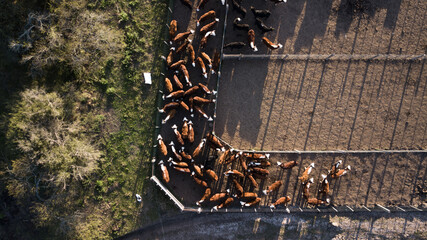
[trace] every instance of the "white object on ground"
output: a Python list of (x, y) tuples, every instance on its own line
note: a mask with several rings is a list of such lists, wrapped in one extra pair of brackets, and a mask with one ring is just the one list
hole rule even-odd
[(151, 85), (152, 83), (151, 77), (151, 73), (144, 73), (145, 84)]

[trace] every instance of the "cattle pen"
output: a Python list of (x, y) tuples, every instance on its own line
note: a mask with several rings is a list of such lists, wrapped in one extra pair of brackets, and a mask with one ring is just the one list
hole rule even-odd
[[(258, 207), (243, 208), (236, 200), (230, 207), (217, 210), (221, 212), (254, 212), (329, 213), (426, 212), (427, 155), (425, 134), (427, 129), (427, 108), (424, 97), (427, 84), (424, 68), (426, 54), (422, 53), (425, 35), (421, 28), (415, 28), (419, 22), (417, 16), (423, 13), (421, 23), (425, 22), (425, 12), (418, 12), (417, 8), (426, 10), (426, 3), (418, 2), (415, 7), (405, 1), (395, 15), (394, 23), (388, 28), (378, 29), (362, 16), (346, 19), (345, 33), (326, 25), (312, 36), (304, 27), (316, 18), (306, 15), (316, 9), (308, 3), (290, 3), (292, 8), (297, 9), (295, 19), (286, 24), (300, 29), (298, 37), (294, 37), (286, 30), (270, 37), (287, 39), (283, 49), (276, 54), (262, 46), (258, 54), (246, 49), (239, 53), (234, 50), (224, 50), (224, 44), (238, 38), (232, 33), (232, 15), (228, 4), (222, 7), (222, 35), (217, 42), (220, 46), (221, 58), (219, 74), (209, 79), (209, 86), (213, 86), (218, 92), (214, 106), (207, 111), (213, 115), (213, 122), (205, 122), (199, 130), (201, 136), (210, 131), (226, 146), (242, 152), (270, 154), (269, 178), (260, 181), (257, 191), (245, 180), (242, 185), (246, 191), (256, 191), (262, 199)], [(152, 179), (174, 202), (182, 211), (197, 212), (211, 212), (214, 204), (208, 203), (201, 208), (194, 204), (203, 194), (203, 189), (182, 173), (170, 172), (173, 182), (166, 184), (157, 178), (160, 173), (157, 166), (159, 156), (156, 145), (153, 150)], [(296, 179), (309, 164), (314, 162), (316, 166), (313, 175), (315, 181), (311, 190), (316, 196), (320, 187), (319, 180), (322, 173), (326, 173), (331, 165), (338, 160), (342, 160), (344, 166), (351, 165), (352, 169), (348, 175), (330, 182), (332, 204), (324, 206), (308, 206), (302, 197), (302, 186)], [(228, 189), (236, 193), (231, 180), (223, 175), (228, 167), (242, 171), (237, 161), (230, 166), (221, 165), (216, 162), (217, 152), (213, 149), (205, 150), (199, 163), (216, 172), (220, 180), (211, 183), (212, 192), (224, 192)], [(270, 205), (279, 197), (288, 195), (292, 198), (288, 211), (284, 208), (271, 209)], [(277, 179), (285, 182), (279, 191), (272, 195), (262, 196), (262, 190)], [(298, 161), (298, 166), (290, 170), (280, 169), (275, 163), (290, 160)], [(339, 11), (335, 15), (319, 16), (329, 22), (334, 18), (342, 18)], [(155, 135), (163, 131), (158, 113)], [(284, 18), (270, 23), (280, 30)], [(396, 34), (404, 31), (407, 23), (413, 27), (400, 37)], [(171, 1), (169, 9), (172, 15), (178, 7)], [(310, 44), (297, 40), (302, 36), (311, 40)], [(416, 11), (413, 19), (404, 11)], [(333, 10), (337, 1), (327, 1)], [(292, 49), (296, 54), (285, 53)], [(338, 37), (335, 45), (332, 37)], [(354, 28), (354, 33), (347, 30)], [(380, 5), (379, 9), (388, 7)]]

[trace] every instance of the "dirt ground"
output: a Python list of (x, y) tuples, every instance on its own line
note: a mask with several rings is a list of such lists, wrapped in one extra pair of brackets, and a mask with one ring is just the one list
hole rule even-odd
[[(424, 98), (427, 75), (424, 69), (425, 60), (412, 62), (396, 61), (322, 61), (243, 60), (224, 60), (220, 85), (215, 133), (235, 147), (241, 149), (272, 150), (389, 149), (425, 149), (427, 145), (425, 134), (427, 127), (427, 106)], [(249, 10), (243, 21), (253, 27), (256, 33), (256, 41), (259, 51), (255, 53), (247, 47), (241, 49), (225, 50), (225, 53), (264, 54), (407, 54), (426, 54), (427, 38), (426, 23), (427, 1), (366, 1), (363, 13), (353, 13), (347, 1), (342, 1), (293, 1), (275, 6), (269, 3), (244, 1), (243, 5), (248, 9), (252, 5), (259, 9), (264, 8), (271, 10), (271, 16), (265, 20), (266, 25), (275, 27), (275, 31), (263, 34), (255, 24), (254, 16)], [(233, 28), (232, 19), (242, 15), (232, 10), (229, 14), (225, 42), (246, 41), (246, 32)], [(266, 36), (285, 45), (282, 49), (270, 51), (261, 42), (261, 36)]]
[[(289, 1), (285, 4), (275, 5), (271, 2), (248, 0), (241, 3), (247, 10), (247, 14), (244, 16), (233, 9), (231, 1), (229, 1), (230, 7), (225, 43), (236, 41), (247, 42), (247, 35), (245, 31), (233, 28), (232, 21), (237, 17), (242, 18), (242, 23), (247, 23), (256, 33), (256, 45), (260, 51), (255, 53), (247, 46), (241, 49), (226, 49), (224, 53), (263, 54), (271, 53), (261, 41), (261, 37), (265, 36), (274, 42), (281, 43), (285, 47), (273, 51), (274, 54), (286, 53), (293, 54), (380, 54), (425, 54), (427, 42), (426, 21), (427, 3), (423, 1), (403, 0), (326, 0), (312, 1), (308, 0), (294, 1)], [(261, 30), (256, 24), (254, 16), (250, 10), (250, 5), (258, 9), (267, 9), (271, 11), (270, 17), (263, 19), (265, 24), (274, 28), (276, 30), (262, 34)], [(362, 6), (358, 8), (349, 2), (363, 2)]]
[(424, 69), (424, 62), (405, 63), (401, 62), (355, 62), (343, 61), (319, 62), (274, 60), (263, 63), (253, 60), (225, 60), (220, 85), (215, 133), (235, 148), (263, 150), (333, 150), (337, 149), (364, 150), (391, 149), (425, 149), (427, 145), (425, 134), (427, 127), (427, 102), (424, 98), (427, 81), (427, 73)]
[[(214, 132), (237, 149), (274, 150), (389, 149), (426, 149), (427, 109), (424, 97), (427, 84), (423, 61), (406, 62), (400, 61), (336, 61), (324, 62), (312, 61), (224, 60), (218, 96), (218, 104)], [(426, 50), (425, 14), (427, 7), (426, 1), (365, 1), (369, 7), (358, 9), (365, 14), (354, 13), (344, 1), (293, 1), (275, 6), (270, 2), (244, 1), (243, 6), (249, 10), (243, 21), (253, 25), (257, 35), (258, 54), (268, 54), (272, 52), (260, 43), (261, 32), (255, 25), (249, 6), (271, 9), (272, 14), (264, 23), (277, 29), (271, 33), (265, 34), (272, 40), (281, 42), (285, 47), (273, 53), (353, 54), (423, 54)], [(413, 205), (426, 208), (426, 181), (427, 171), (426, 154), (371, 154), (275, 154), (271, 156), (270, 176), (265, 180), (258, 180), (259, 189), (251, 189), (246, 179), (241, 182), (247, 191), (255, 191), (261, 196), (261, 191), (276, 180), (283, 180), (284, 184), (277, 193), (262, 197), (260, 207), (267, 207), (280, 196), (290, 195), (293, 207), (306, 207), (301, 195), (301, 187), (297, 179), (305, 167), (314, 161), (316, 168), (312, 174), (315, 180), (310, 193), (317, 197), (320, 174), (326, 173), (332, 163), (342, 158), (344, 165), (351, 165), (352, 171), (347, 175), (331, 182), (331, 199), (334, 206), (373, 206), (378, 203), (387, 206)], [(173, 18), (178, 20), (178, 32), (195, 29), (195, 19), (208, 10), (215, 9), (221, 21), (217, 26), (217, 36), (211, 39), (204, 51), (211, 55), (220, 45), (225, 8), (210, 0), (201, 12), (190, 11), (179, 1), (175, 1)], [(168, 167), (171, 180), (167, 186), (184, 205), (193, 207), (203, 194), (205, 189), (194, 182), (189, 174), (178, 172)], [(175, 117), (162, 127), (161, 133), (167, 143), (176, 140), (170, 127), (175, 123), (181, 128), (183, 116), (194, 121), (196, 140), (194, 144), (185, 144), (185, 150), (192, 152), (206, 132), (212, 130), (213, 125), (196, 114), (192, 119), (190, 113), (180, 110)], [(208, 157), (208, 152), (206, 148), (203, 155), (195, 159), (196, 163), (214, 170), (221, 179), (217, 182), (208, 182), (214, 193), (224, 191), (229, 188), (234, 192), (231, 181), (222, 174), (230, 167), (241, 170), (237, 163), (232, 166), (221, 166)], [(233, 30), (232, 21), (238, 14), (230, 8), (225, 42), (246, 41), (246, 33)], [(187, 64), (193, 84), (200, 82), (208, 84), (210, 89), (216, 88), (216, 75), (203, 79), (200, 74), (200, 69)], [(285, 172), (276, 166), (276, 161), (297, 160), (300, 166)], [(238, 50), (227, 49), (226, 53), (253, 53), (248, 47)], [(209, 116), (213, 116), (214, 104), (204, 107)], [(240, 208), (239, 199), (236, 198), (231, 208)], [(197, 33), (192, 45), (197, 46), (200, 38)], [(209, 208), (219, 203), (206, 203), (204, 207)], [(169, 71), (169, 78), (174, 71)], [(161, 174), (157, 167), (156, 174)], [(169, 156), (159, 158), (166, 160)]]
[[(415, 154), (370, 154), (272, 154), (270, 160), (273, 165), (267, 168), (270, 173), (265, 180), (257, 180), (259, 187), (254, 189), (247, 178), (240, 181), (246, 192), (256, 192), (262, 199), (259, 207), (268, 208), (272, 202), (283, 196), (290, 196), (292, 200), (289, 206), (298, 207), (308, 207), (302, 196), (302, 185), (297, 179), (302, 173), (305, 167), (314, 162), (316, 167), (310, 176), (314, 178), (314, 182), (311, 186), (310, 191), (311, 196), (323, 199), (330, 198), (332, 206), (343, 206), (347, 205), (357, 207), (365, 206), (374, 208), (376, 203), (387, 207), (412, 205), (427, 209), (427, 169), (426, 160), (427, 154), (423, 153)], [(196, 207), (195, 202), (201, 198), (204, 192), (204, 188), (191, 181), (187, 174), (171, 171), (171, 181), (168, 185), (185, 206)], [(230, 188), (232, 195), (236, 193), (231, 177), (227, 177), (222, 174), (230, 168), (243, 171), (238, 161), (228, 166), (220, 165), (215, 161), (208, 161), (205, 166), (214, 170), (220, 178), (217, 182), (208, 181), (210, 187), (214, 193), (223, 192)], [(352, 169), (350, 173), (336, 180), (330, 180), (330, 196), (322, 196), (317, 194), (320, 187), (321, 174), (326, 174), (332, 164), (339, 160), (343, 160), (343, 166), (351, 165)], [(263, 195), (262, 190), (277, 180), (281, 180), (283, 184), (279, 191), (267, 196)], [(294, 160), (300, 164), (290, 170), (284, 170), (277, 166), (276, 161), (284, 162)], [(230, 208), (240, 208), (240, 199), (236, 197)], [(208, 209), (218, 204), (218, 202), (204, 202), (203, 207)]]
[(427, 230), (425, 214), (405, 214), (395, 215), (391, 219), (389, 215), (381, 214), (371, 214), (368, 216), (360, 214), (351, 214), (342, 216), (313, 214), (309, 215), (297, 215), (269, 213), (253, 213), (249, 214), (241, 213), (229, 213), (223, 214), (219, 213), (217, 214), (184, 214), (176, 218), (171, 218), (163, 219), (160, 223), (149, 226), (124, 236), (119, 239), (425, 239)]

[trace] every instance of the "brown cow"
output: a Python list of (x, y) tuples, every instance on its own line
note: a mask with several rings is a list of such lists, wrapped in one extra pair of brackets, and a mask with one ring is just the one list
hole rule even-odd
[(186, 39), (184, 43), (183, 43), (177, 48), (176, 52), (177, 54), (181, 52), (182, 50), (186, 49), (188, 45), (193, 41), (189, 39)]
[[(278, 199), (272, 204), (270, 206), (271, 209), (275, 209), (277, 205), (283, 205), (287, 206), (287, 205), (291, 200), (292, 199), (288, 196), (284, 197), (282, 197)], [(290, 209), (286, 208), (288, 212), (290, 211), (288, 210)]]
[(253, 174), (248, 174), (247, 176), (251, 182), (251, 184), (254, 188), (258, 188), (258, 185), (255, 179), (252, 175)]
[(241, 198), (256, 198), (258, 197), (257, 193), (253, 192), (244, 192), (241, 196)]
[(351, 170), (351, 166), (349, 165), (344, 169), (338, 170), (336, 173), (331, 175), (332, 178), (335, 179), (336, 179), (346, 174)]
[(193, 47), (190, 43), (187, 47), (187, 50), (189, 54), (189, 59), (191, 60), (193, 68), (194, 66), (195, 68), (195, 61), (196, 57), (195, 56), (195, 52)]
[(188, 130), (189, 128), (188, 135), (188, 139), (190, 143), (193, 143), (194, 141), (194, 132), (193, 125), (192, 121), (189, 121), (188, 124)]
[(198, 104), (214, 103), (217, 101), (215, 99), (211, 100), (203, 98), (197, 96), (196, 95), (193, 99), (194, 102)]
[(314, 167), (314, 163), (312, 163), (308, 166), (310, 167), (306, 167), (305, 170), (302, 175), (298, 178), (301, 182), (302, 184), (306, 184), (309, 179), (309, 175)]
[(337, 161), (335, 164), (334, 163), (328, 173), (328, 175), (336, 174), (337, 173), (339, 169), (337, 168), (340, 166), (342, 162), (342, 160)]
[(238, 196), (241, 196), (242, 195), (244, 191), (243, 188), (237, 180), (233, 178), (233, 182), (238, 193), (237, 197)]
[(212, 61), (208, 54), (204, 53), (206, 52), (201, 52), (201, 55), (204, 60), (208, 62), (208, 67), (211, 68), (212, 68)]
[(307, 200), (307, 203), (313, 205), (322, 205), (328, 203), (329, 203), (329, 199), (326, 199), (326, 202), (320, 199), (315, 198), (311, 198)]
[(175, 102), (170, 102), (172, 103), (165, 104), (163, 108), (162, 109), (158, 109), (159, 112), (162, 113), (166, 112), (167, 110), (176, 109), (178, 106), (179, 108), (179, 103)]
[(168, 183), (170, 180), (168, 171), (166, 167), (163, 163), (163, 161), (162, 159), (159, 163), (159, 164), (161, 168), (163, 178), (166, 183)]
[(173, 69), (177, 69), (179, 67), (183, 64), (185, 64), (185, 60), (180, 60), (170, 65), (169, 68)]
[(207, 74), (205, 65), (201, 57), (198, 57), (196, 60), (198, 63), (202, 70), (202, 75), (205, 77), (203, 78), (207, 78)]
[(252, 174), (254, 178), (259, 179), (266, 179), (267, 177), (267, 175), (261, 174), (254, 172), (250, 173)]
[(173, 86), (169, 78), (165, 77), (164, 82), (165, 80), (165, 87), (167, 91), (168, 94), (172, 92), (173, 92)]
[(191, 155), (186, 153), (184, 150), (184, 147), (182, 147), (182, 149), (180, 151), (180, 155), (186, 160), (193, 162), (195, 160), (193, 160)]
[(268, 39), (269, 38), (263, 37), (262, 40), (265, 45), (270, 49), (272, 50), (279, 49), (283, 47), (283, 45), (279, 43), (277, 44), (275, 44)]
[(224, 173), (224, 175), (229, 176), (229, 175), (238, 176), (244, 178), (244, 175), (240, 172), (237, 170), (231, 170), (230, 168), (230, 170)]
[(186, 173), (190, 173), (190, 169), (188, 168), (183, 168), (176, 166), (172, 166), (175, 170)]
[(212, 74), (214, 74), (219, 70), (220, 58), (220, 53), (216, 51), (214, 54), (213, 58), (213, 62), (212, 66), (213, 64), (212, 70), (211, 68)]
[(193, 94), (198, 90), (201, 88), (197, 85), (198, 86), (194, 86), (190, 88), (186, 91), (184, 92), (184, 96), (188, 96)]
[(248, 168), (246, 163), (246, 159), (243, 155), (239, 157), (239, 161), (241, 165), (244, 170), (244, 171), (248, 171)]
[(277, 181), (275, 182), (269, 186), (267, 190), (263, 190), (263, 192), (266, 196), (267, 195), (272, 192), (275, 191), (277, 191), (280, 187), (282, 184), (282, 182), (281, 181)]
[(202, 108), (198, 106), (194, 106), (194, 108), (198, 113), (204, 117), (204, 118), (209, 119), (209, 118), (206, 113), (202, 110)]
[(199, 185), (203, 186), (203, 187), (207, 188), (208, 186), (206, 182), (196, 177), (194, 172), (192, 172), (192, 176), (194, 181)]
[(193, 167), (195, 171), (193, 172), (197, 173), (198, 176), (203, 177), (203, 172), (202, 170), (204, 167), (202, 164), (201, 167), (197, 166), (198, 165), (193, 164)]
[(207, 139), (203, 138), (200, 143), (194, 151), (192, 155), (193, 157), (194, 158), (200, 154), (203, 147), (206, 141), (206, 140)]
[(167, 67), (170, 67), (172, 65), (173, 59), (173, 50), (176, 49), (172, 47), (170, 50), (170, 51), (167, 57), (161, 56), (162, 59), (166, 61)]
[(206, 188), (205, 192), (201, 199), (200, 200), (196, 202), (196, 205), (200, 206), (202, 202), (203, 203), (206, 199), (208, 199), (211, 194), (211, 190), (210, 188)]
[(171, 149), (175, 157), (180, 161), (182, 161), (182, 156), (179, 154), (177, 152), (174, 146), (174, 142), (172, 140), (170, 144), (169, 144), (171, 147)]
[(227, 207), (234, 201), (234, 199), (230, 197), (228, 198), (222, 203), (221, 204), (214, 207), (211, 209), (217, 211), (219, 209)]
[(325, 174), (323, 174), (321, 175), (322, 179), (320, 182), (321, 184), (321, 189), (319, 189), (319, 191), (321, 194), (325, 194), (326, 197), (329, 193), (329, 182), (327, 178), (327, 175)]
[(227, 160), (233, 149), (228, 149), (224, 151), (222, 151), (223, 153), (219, 158), (219, 159), (218, 163), (221, 164), (225, 163)]
[(242, 206), (249, 207), (255, 206), (257, 204), (261, 201), (261, 198), (257, 197), (255, 199), (249, 202), (240, 201), (240, 203)]
[(166, 156), (168, 152), (167, 149), (167, 148), (163, 140), (163, 139), (160, 134), (159, 134), (157, 139), (159, 144), (160, 150), (163, 155)]
[(252, 153), (245, 153), (245, 156), (249, 158), (260, 160), (265, 159), (269, 159), (270, 155), (270, 154), (253, 153)]
[(168, 161), (170, 164), (171, 167), (172, 165), (175, 166), (183, 168), (187, 168), (189, 167), (187, 163), (185, 162), (177, 162), (173, 161), (173, 159), (171, 156), (168, 160)]
[(205, 170), (205, 171), (210, 178), (215, 181), (219, 180), (218, 179), (218, 177), (214, 171), (210, 169), (209, 169)]
[(211, 202), (220, 200), (221, 199), (229, 195), (230, 190), (228, 188), (224, 194), (224, 192), (222, 193), (217, 193), (213, 195), (212, 196), (210, 199)]
[(194, 30), (191, 30), (186, 32), (180, 33), (178, 34), (174, 37), (173, 42), (177, 42), (185, 39), (190, 35), (194, 33)]
[(226, 165), (227, 165), (235, 161), (235, 160), (240, 158), (241, 154), (241, 152), (235, 154), (232, 154), (230, 158), (228, 158), (228, 160), (223, 163)]
[(174, 117), (176, 113), (176, 109), (173, 109), (170, 111), (169, 112), (165, 119), (162, 120), (162, 124), (164, 124), (169, 120)]
[(189, 102), (190, 112), (193, 113), (189, 116), (194, 117), (193, 111), (194, 105), (193, 97), (191, 97), (189, 98)]
[(277, 165), (283, 169), (289, 169), (293, 168), (293, 167), (298, 165), (299, 164), (295, 161), (289, 161), (285, 163), (283, 163), (279, 161), (277, 161)]
[(183, 125), (181, 130), (181, 134), (183, 139), (187, 139), (188, 137), (189, 131), (188, 124), (188, 120), (185, 116), (183, 119)]
[(216, 91), (210, 91), (204, 84), (200, 83), (198, 84), (201, 90), (207, 94), (211, 95), (209, 94), (211, 94), (215, 95), (216, 93)]
[(189, 107), (184, 101), (180, 101), (179, 103), (181, 107), (185, 109), (186, 111), (190, 111)]
[(248, 41), (251, 48), (254, 52), (258, 51), (257, 47), (255, 45), (255, 33), (253, 29), (250, 29), (248, 32)]
[(271, 166), (271, 163), (269, 161), (265, 160), (266, 161), (256, 162), (251, 162), (250, 161), (249, 166), (253, 167), (254, 166), (262, 167), (263, 168)]
[(253, 172), (264, 175), (268, 175), (269, 173), (270, 172), (266, 169), (255, 167), (251, 167), (253, 168), (248, 169), (248, 172)]
[(177, 32), (177, 22), (176, 20), (172, 20), (169, 27), (169, 31), (170, 41), (171, 41), (170, 44), (172, 44), (172, 40), (173, 40)]
[(213, 29), (217, 22), (219, 22), (219, 19), (217, 18), (215, 18), (215, 20), (208, 24), (207, 24), (200, 29), (200, 35), (203, 35), (209, 31), (213, 30)]
[(196, 25), (198, 27), (200, 26), (200, 22), (202, 22), (206, 20), (211, 18), (215, 18), (216, 14), (217, 13), (213, 10), (210, 10), (212, 11), (209, 11), (204, 14), (197, 20)]
[(209, 1), (207, 0), (200, 0), (196, 10), (197, 12), (201, 10), (200, 9), (204, 7), (204, 5)]
[(206, 135), (207, 140), (211, 143), (215, 145), (217, 149), (218, 148), (221, 149), (223, 152), (225, 149), (224, 147), (217, 137), (209, 132)]
[(314, 182), (314, 179), (312, 178), (310, 179), (309, 179), (307, 183), (304, 185), (303, 186), (303, 196), (305, 199), (309, 199), (310, 195), (310, 184)]
[(183, 89), (183, 85), (180, 81), (178, 77), (174, 74), (173, 77), (175, 85), (180, 89)]
[(203, 37), (200, 42), (200, 49), (205, 47), (207, 44), (208, 40), (210, 36), (216, 36), (215, 30), (213, 30), (208, 32), (203, 36)]
[(192, 87), (192, 84), (191, 84), (188, 71), (184, 64), (180, 65), (180, 70), (181, 72), (184, 76), (188, 86), (191, 87)]
[(184, 145), (184, 141), (182, 137), (180, 132), (176, 129), (178, 128), (176, 124), (175, 124), (170, 128), (172, 128), (175, 135), (178, 141), (181, 145)]
[(168, 95), (166, 96), (164, 95), (162, 96), (163, 100), (171, 98), (178, 98), (183, 97), (184, 93), (184, 90), (179, 90), (172, 92)]

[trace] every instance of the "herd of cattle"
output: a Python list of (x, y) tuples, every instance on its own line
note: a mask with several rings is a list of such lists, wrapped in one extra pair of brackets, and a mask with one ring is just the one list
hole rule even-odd
[[(178, 171), (186, 174), (205, 189), (203, 196), (195, 205), (201, 206), (209, 202), (215, 202), (219, 203), (211, 210), (217, 210), (228, 206), (238, 199), (242, 207), (253, 207), (260, 203), (261, 199), (255, 191), (259, 187), (258, 182), (268, 179), (270, 173), (268, 168), (273, 166), (284, 169), (291, 169), (299, 164), (295, 161), (283, 163), (277, 161), (277, 165), (271, 163), (269, 154), (251, 153), (240, 152), (223, 145), (221, 141), (210, 132), (194, 147), (195, 133), (192, 119), (196, 122), (194, 111), (203, 119), (214, 121), (203, 109), (206, 104), (214, 103), (216, 92), (200, 81), (208, 77), (208, 68), (212, 74), (219, 74), (220, 54), (214, 49), (212, 54), (208, 54), (205, 50), (210, 38), (216, 35), (215, 29), (219, 21), (215, 9), (201, 15), (196, 22), (196, 30), (183, 31), (179, 32), (179, 23), (175, 20), (171, 21), (169, 29), (169, 38), (170, 50), (168, 55), (163, 57), (166, 62), (168, 70), (164, 80), (165, 88), (163, 98), (166, 104), (158, 111), (167, 115), (162, 119), (163, 128), (174, 134), (168, 134), (163, 131), (164, 138), (172, 136), (167, 142), (160, 133), (157, 140), (160, 153), (159, 163), (163, 178), (166, 183), (170, 182), (169, 171)], [(307, 203), (313, 205), (329, 204), (329, 182), (342, 176), (350, 171), (350, 165), (344, 169), (338, 169), (342, 161), (340, 160), (332, 166), (328, 173), (322, 175), (320, 192), (314, 197), (310, 197), (310, 186), (315, 180), (309, 177), (314, 167), (314, 163), (310, 164), (298, 178), (303, 187), (303, 196)], [(225, 165), (229, 169), (223, 174), (232, 182), (234, 187), (223, 192), (213, 192), (212, 187), (219, 179), (217, 173), (212, 169), (208, 169), (193, 159), (200, 156), (206, 146), (216, 152), (217, 157), (214, 165)], [(248, 34), (248, 44), (254, 52), (258, 50), (255, 44), (255, 34), (248, 24), (242, 23), (242, 18), (236, 18), (233, 22), (235, 28), (246, 30)], [(270, 11), (250, 8), (256, 19), (257, 24), (264, 33), (275, 29), (265, 25), (262, 19), (270, 16)], [(268, 195), (279, 190), (283, 183), (279, 179), (262, 191), (263, 195)], [(275, 208), (281, 205), (286, 206), (292, 199), (288, 196), (284, 196), (277, 199), (270, 207)], [(190, 77), (187, 67), (187, 63), (191, 63), (191, 67), (196, 68), (196, 61), (201, 73), (199, 77), (194, 76)], [(232, 0), (234, 9), (244, 17), (247, 11), (236, 0)], [(281, 48), (282, 44), (274, 44), (264, 36), (261, 41), (271, 49)], [(247, 44), (243, 42), (231, 42), (224, 45), (224, 47), (240, 48)], [(197, 13), (203, 8), (208, 0), (201, 0), (197, 6)], [(192, 38), (200, 38), (200, 45), (195, 49)], [(184, 5), (192, 8), (191, 0), (181, 0)], [(243, 187), (246, 181), (250, 183), (250, 191), (246, 191)], [(183, 116), (182, 119), (176, 119), (169, 121), (177, 115)], [(276, 3), (285, 2), (287, 0), (271, 0)], [(179, 110), (181, 114), (177, 114)], [(174, 122), (173, 126), (170, 122)]]

